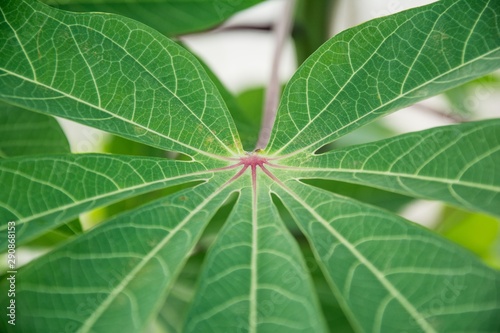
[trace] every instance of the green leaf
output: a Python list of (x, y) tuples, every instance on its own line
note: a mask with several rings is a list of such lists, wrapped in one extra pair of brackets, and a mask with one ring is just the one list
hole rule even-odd
[(26, 155), (41, 154), (69, 153), (70, 149), (69, 144), (61, 128), (56, 120), (52, 117), (47, 116), (24, 110), (18, 107), (0, 103), (0, 158)]
[(430, 5), (395, 14), (389, 17), (373, 20), (339, 34), (326, 43), (308, 58), (287, 84), (267, 151), (273, 156), (315, 151), (323, 145), (377, 118), (492, 71), (500, 67), (500, 2), (483, 0), (474, 2), (440, 1)]
[[(240, 190), (241, 194), (232, 213), (207, 256), (204, 269), (200, 278), (200, 284), (183, 332), (325, 332), (325, 326), (318, 303), (314, 294), (311, 281), (298, 246), (284, 227), (276, 209), (273, 207), (268, 187), (269, 179), (262, 173), (257, 188), (245, 187)], [(251, 181), (248, 176), (247, 183)]]
[(134, 141), (118, 136), (109, 134), (109, 137), (107, 137), (102, 147), (103, 152), (113, 154), (127, 155), (156, 157), (161, 158), (168, 157), (168, 152), (160, 149), (156, 148)]
[[(286, 333), (293, 331), (324, 332), (326, 325), (305, 260), (287, 227), (303, 246), (305, 240), (289, 222), (293, 218), (307, 239), (340, 307), (356, 332), (496, 332), (500, 330), (500, 274), (455, 244), (389, 212), (302, 183), (300, 179), (321, 178), (363, 184), (415, 196), (446, 201), (458, 206), (498, 214), (499, 174), (499, 119), (413, 133), (369, 144), (344, 148), (321, 155), (313, 153), (324, 145), (381, 115), (496, 69), (500, 59), (499, 2), (489, 1), (443, 1), (367, 23), (336, 36), (305, 62), (287, 88), (269, 150), (244, 154), (233, 122), (219, 91), (193, 55), (153, 30), (132, 20), (108, 14), (75, 14), (56, 10), (30, 0), (4, 0), (0, 6), (0, 98), (28, 109), (72, 119), (160, 149), (181, 154), (185, 161), (148, 157), (95, 154), (8, 158), (0, 160), (0, 183), (8, 190), (0, 192), (0, 213), (4, 221), (14, 220), (16, 240), (20, 244), (96, 207), (174, 185), (190, 187), (110, 219), (19, 269), (16, 275), (16, 327), (0, 320), (1, 332), (46, 332), (112, 333), (143, 332), (159, 312), (184, 264), (194, 252), (205, 252), (230, 205), (223, 206), (239, 194), (231, 214), (209, 251), (200, 276), (198, 291), (187, 314), (185, 330), (200, 332), (236, 331)], [(339, 329), (348, 328), (334, 303), (321, 300), (327, 315), (339, 318)], [(176, 303), (182, 315), (192, 294)], [(10, 283), (2, 278), (0, 286), (5, 296)], [(10, 296), (0, 298), (0, 307), (6, 309)], [(179, 326), (167, 316), (167, 330)], [(3, 223), (4, 241), (13, 238)], [(288, 209), (282, 221), (278, 208), (282, 205)]]
[(373, 143), (340, 149), (320, 155), (310, 157), (301, 163), (291, 159), (282, 163), (294, 165), (300, 177), (311, 178), (327, 178), (363, 184), (422, 198), (440, 200), (466, 209), (477, 210), (500, 216), (500, 174), (496, 171), (500, 162), (500, 119), (482, 121), (429, 129), (424, 131), (406, 134)]
[(473, 252), (491, 266), (500, 269), (500, 252), (494, 247), (500, 242), (500, 221), (490, 216), (478, 213), (472, 213), (460, 210), (454, 208), (446, 207), (443, 221), (438, 226), (437, 231), (445, 237), (459, 244)]
[(240, 93), (237, 97), (238, 104), (240, 105), (242, 114), (244, 119), (248, 119), (248, 126), (251, 127), (254, 132), (258, 132), (260, 128), (264, 103), (265, 93), (264, 87), (257, 87), (248, 89)]
[(79, 219), (77, 218), (63, 224), (55, 229), (52, 229), (38, 236), (31, 241), (24, 244), (24, 240), (18, 244), (23, 244), (23, 247), (29, 251), (32, 249), (37, 250), (49, 250), (55, 247), (59, 244), (67, 241), (71, 238), (83, 234), (83, 229)]
[(200, 273), (204, 258), (204, 253), (197, 253), (190, 257), (169, 293), (163, 306), (159, 313), (157, 320), (158, 325), (163, 328), (164, 333), (181, 333), (184, 319), (188, 310), (191, 301), (195, 294), (196, 281)]
[(470, 117), (474, 114), (479, 103), (500, 88), (500, 77), (493, 75), (488, 75), (478, 79), (449, 90), (444, 93), (444, 97), (447, 99), (451, 107), (451, 111), (465, 117)]
[(99, 12), (106, 12), (118, 14), (134, 19), (149, 25), (163, 34), (170, 36), (189, 33), (207, 29), (221, 23), (234, 14), (263, 1), (261, 0), (247, 0), (243, 1), (225, 0), (212, 1), (210, 0), (134, 0), (123, 1), (109, 0), (44, 0), (45, 3), (55, 6), (61, 9), (72, 11)]
[(386, 212), (349, 199), (290, 180), (274, 188), (294, 217), (311, 244), (326, 276), (357, 331), (368, 332), (402, 331), (429, 332), (493, 332), (499, 329), (498, 314), (500, 310), (500, 274), (478, 262), (475, 257), (453, 244), (418, 226)]
[[(3, 218), (0, 222), (0, 230), (5, 231), (9, 221), (16, 221), (17, 229), (15, 241), (19, 244), (76, 217), (82, 212), (131, 196), (184, 182), (209, 179), (213, 175), (213, 171), (207, 171), (200, 163), (175, 161), (163, 159), (89, 154), (87, 155), (64, 155), (44, 157), (26, 157), (0, 160), (0, 182), (11, 191), (0, 191), (0, 214)], [(7, 237), (0, 240), (0, 249), (6, 249)]]
[(74, 14), (53, 9), (40, 3), (30, 3), (19, 0), (8, 0), (1, 8), (1, 32), (0, 43), (4, 50), (0, 59), (0, 83), (3, 87), (0, 98), (26, 108), (66, 118), (160, 148), (182, 152), (192, 156), (199, 155), (220, 159), (225, 156), (241, 153), (241, 146), (234, 124), (220, 95), (195, 58), (181, 47), (148, 27), (126, 18), (105, 14)]
[[(175, 194), (150, 204), (130, 213), (125, 213), (97, 227), (86, 234), (30, 264), (17, 274), (16, 296), (17, 300), (28, 300), (19, 302), (15, 330), (20, 333), (72, 331), (85, 332), (140, 332), (159, 308), (166, 294), (196, 243), (207, 222), (238, 183), (223, 183), (222, 178)], [(7, 299), (2, 297), (1, 305), (5, 308)], [(2, 291), (7, 281), (2, 279)], [(3, 328), (7, 331), (6, 322), (2, 321)], [(118, 313), (131, 313), (124, 317)], [(7, 328), (12, 332), (12, 325)]]
[(294, 25), (292, 33), (296, 52), (297, 63), (301, 64), (318, 48), (329, 39), (331, 22), (332, 10), (337, 4), (338, 0), (298, 0), (296, 5)]
[[(25, 110), (21, 108), (2, 103), (0, 103), (0, 157), (8, 157), (44, 154), (70, 153), (70, 147), (67, 139), (57, 120), (52, 117)], [(42, 238), (29, 245), (41, 247), (52, 246), (57, 243), (70, 237), (82, 233), (82, 228), (79, 220), (75, 219), (60, 227), (49, 234), (47, 234)]]

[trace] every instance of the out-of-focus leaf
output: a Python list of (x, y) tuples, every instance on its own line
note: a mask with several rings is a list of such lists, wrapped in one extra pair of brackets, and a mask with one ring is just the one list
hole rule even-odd
[(239, 104), (242, 112), (249, 123), (248, 125), (255, 131), (258, 132), (260, 128), (262, 116), (265, 90), (261, 86), (256, 88), (246, 90), (241, 93), (236, 97)]
[(70, 153), (70, 147), (65, 135), (57, 121), (52, 117), (25, 110), (21, 108), (3, 103), (0, 103), (0, 158), (26, 155), (60, 153)]
[(329, 37), (331, 18), (331, 10), (337, 1), (335, 0), (298, 0), (295, 12), (295, 18), (292, 36), (294, 40), (298, 64), (300, 65), (305, 60), (325, 42), (327, 41)]
[(437, 231), (444, 236), (470, 250), (480, 257), (487, 263), (492, 266), (500, 269), (500, 253), (497, 247), (500, 242), (500, 221), (490, 216), (478, 213), (473, 213), (454, 208), (447, 207), (444, 212), (444, 219), (438, 227)]
[(311, 179), (309, 180), (304, 180), (305, 183), (339, 194), (353, 198), (360, 201), (368, 203), (395, 212), (399, 212), (403, 207), (414, 199), (408, 196), (378, 189), (373, 187), (365, 186), (357, 184), (321, 179)]
[(202, 253), (198, 253), (190, 257), (170, 291), (163, 306), (158, 315), (157, 321), (159, 326), (163, 328), (164, 332), (173, 333), (182, 333), (183, 322), (186, 315), (191, 301), (195, 294), (196, 283), (200, 274), (203, 261), (205, 256), (203, 252)]
[(339, 303), (334, 295), (330, 286), (324, 276), (309, 245), (305, 242), (301, 242), (300, 245), (307, 267), (311, 274), (321, 307), (328, 325), (330, 332), (339, 333), (353, 333), (355, 332), (351, 326)]
[(44, 0), (43, 2), (58, 8), (71, 11), (96, 12), (106, 12), (118, 14), (134, 19), (149, 25), (159, 31), (168, 36), (190, 33), (208, 29), (223, 22), (232, 15), (256, 4), (264, 0), (219, 0), (215, 1), (209, 0), (129, 0), (125, 1), (113, 0)]
[(484, 100), (496, 92), (500, 91), (500, 76), (491, 74), (459, 86), (444, 92), (444, 95), (449, 102), (450, 103), (451, 111), (465, 117), (469, 117), (473, 115), (475, 111), (474, 109)]

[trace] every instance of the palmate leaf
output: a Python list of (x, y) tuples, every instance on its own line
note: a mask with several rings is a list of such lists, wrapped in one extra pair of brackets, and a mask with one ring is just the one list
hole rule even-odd
[[(16, 240), (19, 244), (76, 217), (82, 212), (141, 193), (189, 181), (206, 180), (213, 176), (213, 171), (207, 171), (200, 163), (175, 161), (163, 159), (87, 154), (89, 155), (67, 155), (36, 157), (26, 157), (0, 160), (0, 181), (11, 190), (0, 192), (0, 211), (3, 219), (0, 223), (0, 230), (7, 231), (8, 221), (16, 221), (18, 230)], [(1, 249), (6, 249), (7, 238), (0, 240)], [(38, 193), (34, 197), (31, 193)]]
[(500, 164), (500, 119), (487, 120), (437, 128), (403, 135), (372, 143), (335, 150), (324, 154), (313, 156), (298, 163), (295, 159), (283, 161), (283, 165), (290, 164), (289, 170), (295, 169), (302, 178), (322, 178), (346, 181), (373, 186), (413, 196), (429, 199), (438, 199), (471, 210), (477, 210), (500, 216), (500, 175), (497, 171)]
[(442, 1), (423, 8), (418, 8), (385, 18), (377, 19), (341, 33), (318, 49), (301, 67), (290, 80), (284, 93), (268, 149), (272, 156), (313, 151), (354, 129), (385, 114), (392, 112), (467, 81), (485, 74), (499, 67), (500, 51), (500, 5), (495, 1), (480, 1), (472, 3), (456, 1)]
[[(65, 153), (70, 153), (70, 146), (64, 133), (57, 120), (50, 116), (39, 114), (6, 104), (0, 102), (0, 158), (17, 156)], [(42, 246), (52, 245), (56, 241), (82, 232), (82, 228), (80, 222), (76, 219), (68, 223), (53, 231), (49, 237), (45, 237), (37, 242), (34, 246)], [(3, 209), (0, 208), (3, 217)], [(11, 214), (7, 213), (6, 218)], [(0, 228), (3, 231), (3, 224)], [(3, 243), (0, 247), (4, 248)]]
[(147, 26), (118, 16), (103, 14), (74, 14), (53, 9), (40, 3), (11, 0), (2, 4), (0, 75), (0, 83), (3, 87), (0, 98), (27, 108), (66, 118), (160, 148), (182, 152), (187, 154), (214, 157), (241, 153), (241, 145), (232, 120), (218, 92), (194, 57), (184, 49)]
[[(186, 259), (186, 255), (193, 249), (205, 225), (231, 192), (241, 184), (223, 182), (221, 176), (218, 181), (203, 184), (159, 200), (130, 213), (125, 213), (97, 227), (91, 231), (37, 261), (18, 274), (16, 297), (20, 300), (17, 332), (57, 332), (67, 330), (74, 332), (140, 332), (151, 317), (158, 310), (162, 300)], [(117, 313), (122, 313), (125, 307), (130, 315), (116, 317)]]
[[(201, 271), (198, 289), (185, 322), (184, 331), (221, 332), (239, 330), (246, 332), (316, 332), (326, 330), (321, 312), (305, 262), (270, 198), (274, 193), (285, 206), (307, 238), (338, 301), (356, 332), (413, 332), (472, 331), (493, 332), (500, 331), (500, 275), (456, 245), (389, 212), (301, 183), (301, 179), (318, 177), (365, 184), (415, 196), (451, 202), (457, 206), (498, 214), (498, 135), (494, 133), (499, 121), (473, 123), (416, 133), (320, 155), (313, 154), (321, 146), (379, 116), (500, 67), (499, 3), (494, 1), (444, 1), (366, 23), (334, 37), (302, 65), (287, 87), (269, 148), (264, 151), (244, 154), (233, 122), (219, 93), (197, 60), (185, 50), (148, 27), (115, 15), (66, 13), (32, 1), (12, 0), (0, 4), (0, 99), (34, 110), (71, 119), (162, 149), (183, 153), (192, 159), (184, 162), (148, 157), (97, 155), (55, 155), (0, 160), (1, 182), (9, 189), (0, 197), (1, 215), (16, 222), (20, 243), (96, 206), (162, 187), (194, 181), (203, 183), (117, 216), (21, 268), (17, 275), (16, 298), (18, 314), (16, 326), (1, 322), (3, 332), (140, 332), (158, 312), (178, 274), (211, 218), (232, 193), (239, 196)], [(426, 178), (398, 180), (399, 176), (413, 173)], [(5, 308), (9, 299), (1, 298), (0, 306)], [(384, 174), (397, 167), (398, 175)], [(0, 285), (5, 290), (8, 283), (4, 278)], [(366, 169), (376, 176), (361, 174)]]
[[(268, 187), (270, 182), (266, 174), (260, 174), (259, 180), (255, 179), (252, 187), (244, 187), (233, 211), (206, 258), (204, 271), (200, 278), (201, 282), (184, 329), (185, 332), (275, 332), (276, 330), (290, 332), (325, 332), (325, 327), (305, 264), (301, 259), (299, 248), (285, 228), (272, 202)], [(249, 178), (246, 183), (253, 183)]]
[(352, 323), (359, 331), (372, 332), (400, 331), (429, 332), (492, 332), (499, 329), (500, 300), (498, 292), (500, 285), (500, 275), (479, 262), (477, 258), (421, 228), (386, 212), (291, 180), (274, 188), (289, 209), (313, 247), (324, 271), (334, 290), (343, 302), (345, 308), (352, 318)]

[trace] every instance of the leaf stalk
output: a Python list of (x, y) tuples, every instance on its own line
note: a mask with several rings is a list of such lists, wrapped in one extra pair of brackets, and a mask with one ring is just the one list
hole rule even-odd
[(280, 20), (275, 24), (274, 28), (276, 40), (276, 45), (273, 58), (269, 83), (266, 91), (262, 121), (258, 140), (256, 145), (256, 149), (264, 149), (267, 145), (269, 141), (273, 125), (275, 121), (278, 107), (281, 90), (279, 78), (279, 72), (282, 55), (286, 39), (290, 36), (292, 23), (293, 13), (295, 6), (295, 0), (287, 0), (284, 5), (283, 14)]

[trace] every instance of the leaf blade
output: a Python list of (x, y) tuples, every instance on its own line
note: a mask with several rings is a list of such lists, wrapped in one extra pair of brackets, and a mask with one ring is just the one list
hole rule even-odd
[(224, 176), (215, 181), (206, 183), (159, 200), (132, 212), (128, 212), (102, 224), (89, 232), (20, 269), (16, 289), (19, 299), (25, 300), (19, 304), (16, 332), (51, 331), (65, 330), (69, 327), (77, 332), (140, 332), (155, 312), (159, 311), (165, 295), (210, 218), (233, 189), (234, 184), (223, 185)]
[[(211, 331), (224, 332), (242, 331), (253, 332), (326, 332), (325, 325), (307, 268), (297, 245), (284, 226), (273, 204), (268, 190), (269, 180), (266, 175), (259, 173), (254, 187), (248, 185), (240, 190), (240, 196), (229, 218), (208, 255), (197, 292), (187, 318), (184, 332), (207, 332)], [(246, 184), (251, 183), (250, 175), (247, 175)]]
[[(423, 332), (431, 332), (475, 330), (493, 331), (499, 328), (497, 317), (500, 312), (499, 294), (500, 276), (497, 272), (485, 266), (469, 253), (421, 228), (387, 212), (313, 188), (292, 180), (274, 189), (291, 212), (313, 247), (318, 261), (322, 267), (335, 293), (359, 331), (380, 332), (389, 328), (396, 331), (410, 328)], [(441, 299), (443, 290), (454, 295), (446, 300)], [(437, 310), (432, 307), (436, 302), (443, 305)]]
[[(0, 230), (6, 230), (8, 221), (16, 221), (18, 228), (16, 241), (20, 244), (47, 230), (66, 222), (84, 212), (105, 204), (138, 194), (185, 182), (209, 179), (213, 173), (197, 162), (185, 162), (162, 159), (104, 155), (100, 154), (90, 154), (86, 155), (58, 155), (46, 157), (24, 157), (0, 160), (0, 179), (10, 191), (3, 191), (0, 195), (0, 210), (4, 218), (0, 225)], [(7, 247), (6, 239), (0, 242), (2, 248)]]
[[(182, 152), (192, 156), (197, 155), (219, 159), (242, 152), (236, 130), (222, 99), (203, 69), (192, 55), (154, 30), (129, 19), (105, 14), (75, 14), (59, 11), (39, 3), (30, 4), (21, 0), (10, 0), (2, 6), (2, 37), (0, 44), (6, 53), (0, 59), (1, 81), (6, 88), (1, 93), (0, 98), (33, 110), (63, 117), (114, 133), (160, 148)], [(187, 135), (185, 128), (192, 128), (195, 135)]]
[[(325, 44), (305, 62), (290, 81), (286, 88), (268, 149), (272, 155), (294, 154), (301, 151), (311, 152), (352, 130), (378, 117), (485, 74), (499, 67), (500, 53), (500, 22), (498, 3), (490, 1), (473, 2), (442, 1), (436, 3), (368, 22), (338, 35)], [(461, 48), (461, 52), (447, 51)]]
[[(498, 216), (500, 215), (500, 175), (497, 167), (500, 163), (500, 119), (487, 120), (442, 127), (402, 135), (368, 144), (343, 148), (319, 155), (306, 157), (301, 167), (296, 169), (299, 176), (342, 180), (380, 188), (426, 199), (441, 200), (466, 209), (481, 211)], [(292, 165), (301, 164), (295, 160), (282, 163)]]

